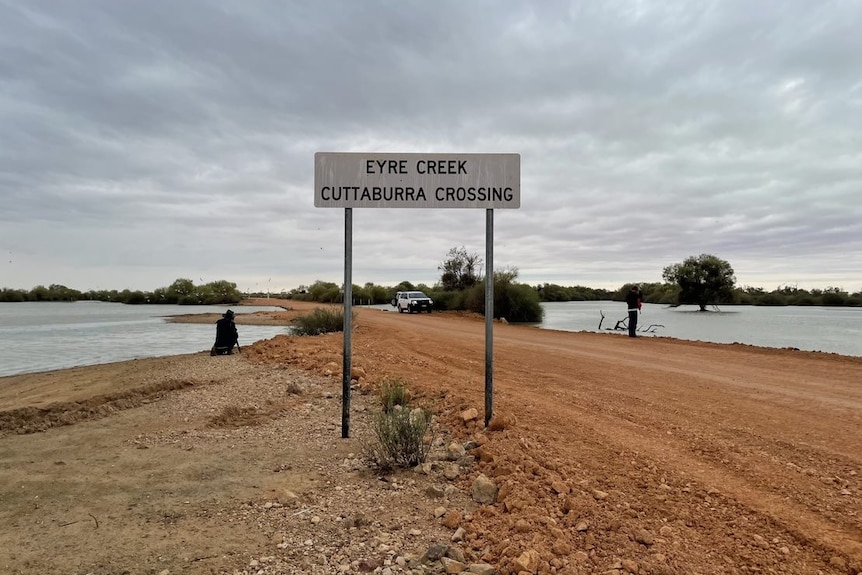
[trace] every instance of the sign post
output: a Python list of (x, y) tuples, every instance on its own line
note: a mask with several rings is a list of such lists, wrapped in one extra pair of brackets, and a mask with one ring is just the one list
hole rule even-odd
[(486, 210), (485, 345), (485, 426), (493, 416), (493, 281), (493, 213), (495, 208), (516, 209), (520, 207), (520, 154), (337, 153), (317, 152), (315, 156), (314, 207), (345, 208), (344, 328), (344, 343), (342, 377), (342, 438), (349, 437), (350, 388), (352, 361), (352, 208), (469, 208)]

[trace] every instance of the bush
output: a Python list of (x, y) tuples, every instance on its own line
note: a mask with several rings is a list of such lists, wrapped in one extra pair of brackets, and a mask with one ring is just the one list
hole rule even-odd
[(366, 445), (366, 457), (370, 464), (383, 470), (391, 470), (397, 467), (410, 468), (426, 461), (432, 441), (426, 441), (425, 436), (429, 433), (431, 424), (431, 412), (418, 408), (412, 410), (400, 405), (395, 407), (390, 411), (383, 411), (378, 414), (374, 425), (375, 441)]
[(404, 384), (400, 379), (390, 380), (383, 380), (381, 388), (381, 398), (384, 412), (390, 412), (397, 406), (406, 407), (408, 399), (408, 393)]
[[(517, 273), (513, 271), (495, 272), (494, 293), (494, 318), (504, 317), (510, 322), (541, 322), (545, 311), (541, 306), (538, 292), (529, 285), (514, 282)], [(484, 315), (485, 307), (485, 286), (482, 282), (466, 291), (465, 304), (467, 309)]]
[(339, 332), (343, 331), (344, 321), (344, 316), (342, 308), (337, 310), (317, 308), (311, 314), (295, 318), (292, 323), (294, 335), (320, 335), (326, 333)]

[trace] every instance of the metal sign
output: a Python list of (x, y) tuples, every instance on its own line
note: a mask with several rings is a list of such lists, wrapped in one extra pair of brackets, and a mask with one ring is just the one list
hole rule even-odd
[(342, 383), (342, 438), (349, 438), (352, 360), (352, 208), (482, 208), (486, 210), (485, 302), (485, 424), (487, 428), (493, 415), (493, 355), (494, 273), (493, 252), (494, 208), (520, 208), (520, 154), (325, 153), (318, 151), (315, 155), (315, 207), (344, 208), (344, 299)]
[(520, 154), (331, 153), (318, 151), (315, 155), (315, 207), (348, 208), (447, 208), (516, 209), (520, 207)]

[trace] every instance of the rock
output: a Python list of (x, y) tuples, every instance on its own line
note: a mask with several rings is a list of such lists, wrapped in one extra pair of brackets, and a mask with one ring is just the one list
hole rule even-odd
[(498, 491), (498, 487), (496, 483), (483, 474), (480, 474), (473, 483), (471, 492), (472, 498), (475, 502), (482, 504), (492, 504), (496, 502)]
[(763, 537), (757, 534), (756, 533), (753, 537), (754, 544), (763, 549), (768, 549), (770, 545), (768, 541)]
[(291, 491), (286, 489), (283, 489), (276, 493), (276, 498), (277, 502), (281, 504), (286, 506), (295, 504), (299, 498), (296, 494)]
[(426, 495), (433, 498), (442, 498), (445, 494), (443, 488), (435, 485), (431, 485), (426, 490)]
[(634, 575), (637, 575), (639, 572), (639, 567), (637, 562), (627, 559), (621, 560), (621, 566), (623, 570)]
[(579, 532), (584, 532), (588, 530), (589, 528), (589, 523), (585, 520), (580, 520), (576, 525), (575, 529)]
[(459, 526), (462, 520), (462, 516), (460, 512), (456, 510), (451, 510), (447, 512), (442, 521), (443, 525), (451, 529), (454, 529)]
[(475, 575), (493, 575), (494, 571), (494, 567), (492, 565), (485, 563), (475, 563), (469, 565), (467, 569), (468, 572)]
[(597, 500), (603, 500), (607, 498), (608, 497), (608, 493), (597, 489), (593, 489), (592, 492), (593, 497)]
[(434, 562), (439, 560), (446, 555), (449, 547), (447, 544), (439, 543), (433, 543), (428, 549), (425, 553), (423, 557), (423, 562)]
[(478, 412), (476, 408), (470, 408), (461, 412), (461, 416), (462, 420), (466, 423), (476, 420), (479, 416)]
[(358, 570), (361, 572), (372, 572), (381, 567), (382, 567), (383, 563), (382, 559), (374, 557), (376, 558), (364, 558), (359, 560), (358, 565)]
[(523, 519), (519, 519), (515, 525), (515, 530), (520, 533), (526, 533), (531, 532), (532, 528), (529, 523)]
[(529, 549), (521, 554), (513, 563), (515, 573), (523, 571), (532, 574), (537, 573), (541, 557), (537, 551), (533, 549)]
[(464, 536), (466, 533), (465, 529), (462, 527), (458, 527), (454, 533), (453, 534), (451, 540), (454, 542), (458, 542), (463, 541)]
[(557, 539), (552, 546), (551, 550), (555, 555), (562, 556), (569, 556), (571, 553), (571, 546), (563, 539)]
[(463, 572), (467, 568), (463, 563), (447, 557), (442, 557), (440, 560), (443, 566), (445, 573), (450, 574), (458, 574)]
[(364, 369), (360, 367), (352, 367), (351, 372), (351, 379), (358, 380), (368, 377)]
[(443, 471), (443, 475), (446, 479), (451, 481), (457, 479), (460, 475), (460, 469), (459, 464), (451, 463), (446, 465)]
[(665, 525), (660, 528), (659, 533), (662, 537), (667, 537), (671, 535), (673, 531), (671, 527), (667, 525)]
[(655, 541), (653, 536), (650, 532), (645, 529), (638, 529), (633, 536), (635, 541), (644, 545), (649, 546), (653, 545)]
[(446, 557), (452, 559), (461, 563), (465, 563), (466, 561), (464, 553), (459, 547), (455, 546), (450, 546), (447, 550)]
[(438, 507), (434, 509), (434, 516), (435, 518), (439, 518), (445, 515), (447, 511), (445, 507), (441, 506)]
[(575, 498), (568, 496), (570, 497), (565, 497), (562, 504), (562, 508), (563, 512), (567, 514), (574, 510), (578, 508), (578, 503)]
[(451, 442), (447, 447), (446, 452), (448, 460), (452, 461), (456, 461), (465, 455), (466, 451), (463, 445), (457, 442)]
[(557, 480), (552, 482), (551, 487), (555, 493), (565, 495), (569, 493), (570, 491), (569, 487), (563, 481)]

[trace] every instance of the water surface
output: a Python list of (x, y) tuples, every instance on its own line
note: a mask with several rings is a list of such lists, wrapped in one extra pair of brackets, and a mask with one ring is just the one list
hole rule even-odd
[[(215, 338), (215, 324), (169, 323), (165, 317), (194, 313), (224, 313), (228, 306), (129, 305), (114, 303), (88, 302), (28, 302), (16, 303), (0, 302), (0, 376), (106, 363), (141, 358), (183, 354), (209, 350)], [(240, 325), (238, 342), (242, 345), (288, 332), (286, 327)], [(275, 307), (231, 306), (237, 315), (259, 311), (281, 309)]]

